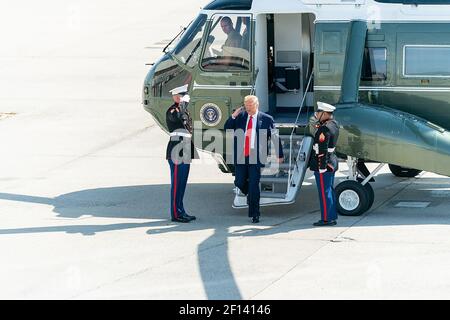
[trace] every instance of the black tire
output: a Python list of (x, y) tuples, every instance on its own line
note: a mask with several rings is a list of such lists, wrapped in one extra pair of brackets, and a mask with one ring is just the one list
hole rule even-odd
[[(368, 197), (369, 204), (367, 210), (370, 210), (374, 202), (374, 191), (372, 186), (368, 183), (367, 182), (364, 186), (364, 187), (366, 190)], [(357, 178), (357, 180), (361, 183), (365, 180), (361, 178)]]
[(336, 186), (335, 190), (336, 194), (337, 209), (340, 214), (346, 216), (358, 216), (362, 214), (368, 210), (370, 202), (369, 193), (366, 188), (360, 183), (356, 181), (350, 180), (346, 180)]
[(390, 171), (396, 176), (399, 177), (405, 177), (410, 178), (415, 177), (421, 173), (422, 172), (421, 170), (406, 168), (394, 165), (389, 164)]

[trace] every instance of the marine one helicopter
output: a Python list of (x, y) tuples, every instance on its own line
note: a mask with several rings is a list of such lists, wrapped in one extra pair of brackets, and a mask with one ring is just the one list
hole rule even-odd
[[(295, 203), (306, 173), (312, 144), (310, 119), (318, 100), (337, 106), (335, 116), (340, 125), (340, 135), (337, 147), (338, 155), (349, 164), (349, 178), (335, 186), (339, 212), (344, 215), (359, 215), (370, 209), (374, 200), (374, 191), (370, 184), (383, 165), (388, 164), (394, 175), (412, 178), (425, 170), (450, 177), (450, 0), (215, 0), (203, 8), (174, 44), (166, 48), (163, 55), (149, 71), (143, 85), (143, 105), (160, 127), (166, 130), (165, 113), (172, 100), (169, 90), (187, 83), (191, 100), (189, 107), (195, 120), (202, 124), (195, 129), (201, 138), (210, 129), (223, 130), (225, 121), (249, 92), (255, 92), (261, 103), (260, 109), (274, 117), (284, 147), (285, 161), (273, 170), (271, 166), (267, 167), (261, 181), (261, 206)], [(233, 165), (227, 162), (229, 147), (220, 152), (211, 151), (223, 172), (233, 172)], [(232, 207), (239, 208), (246, 207), (245, 197), (237, 192)], [(205, 136), (199, 144), (194, 135), (194, 142), (198, 148), (207, 150), (209, 143)], [(381, 164), (371, 173), (366, 166), (367, 161)], [(223, 22), (231, 24), (233, 36), (222, 27)]]

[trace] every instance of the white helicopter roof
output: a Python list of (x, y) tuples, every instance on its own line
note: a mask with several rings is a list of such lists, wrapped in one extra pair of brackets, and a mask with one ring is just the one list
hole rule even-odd
[(278, 13), (314, 13), (316, 17), (316, 21), (337, 21), (356, 20), (379, 21), (431, 21), (435, 22), (450, 21), (450, 0), (276, 0), (247, 0), (243, 1), (223, 0), (216, 0), (206, 7), (205, 13), (220, 7), (222, 11), (232, 12), (235, 10), (243, 10), (251, 7), (250, 12), (255, 14)]

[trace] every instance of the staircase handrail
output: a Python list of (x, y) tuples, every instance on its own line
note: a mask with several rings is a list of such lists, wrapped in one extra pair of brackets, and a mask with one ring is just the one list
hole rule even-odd
[[(293, 127), (290, 137), (290, 146), (289, 163), (288, 184), (288, 191), (291, 185), (293, 174), (292, 162), (293, 158), (293, 139), (296, 129), (296, 127), (299, 121), (301, 114), (303, 108), (305, 103), (306, 97), (312, 81), (314, 73), (314, 71), (312, 71), (309, 77), (308, 83), (304, 94), (301, 103), (298, 114)], [(299, 156), (303, 146), (303, 144), (304, 138), (302, 141), (296, 158), (298, 159)]]

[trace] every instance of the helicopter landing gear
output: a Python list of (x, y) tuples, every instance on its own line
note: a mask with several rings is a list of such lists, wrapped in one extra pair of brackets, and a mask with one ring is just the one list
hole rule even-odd
[(362, 173), (360, 169), (361, 167), (361, 162), (357, 159), (349, 156), (347, 161), (349, 169), (349, 178), (336, 186), (335, 191), (336, 192), (337, 208), (339, 214), (347, 216), (358, 216), (368, 211), (372, 206), (374, 202), (374, 191), (372, 187), (369, 183), (369, 181), (373, 181), (373, 177), (382, 169), (385, 164), (380, 164), (373, 172), (366, 176), (366, 172)]

